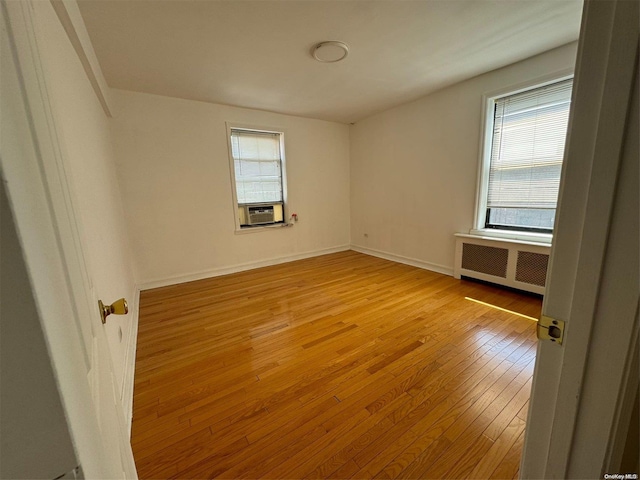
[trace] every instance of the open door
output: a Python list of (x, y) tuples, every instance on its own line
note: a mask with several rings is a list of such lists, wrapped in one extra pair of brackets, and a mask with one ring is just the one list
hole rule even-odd
[(1, 80), (0, 85), (1, 117), (0, 172), (7, 191), (41, 324), (76, 455), (85, 478), (137, 478), (122, 408), (114, 383), (113, 366), (106, 337), (92, 289), (91, 274), (86, 265), (78, 224), (47, 89), (47, 79), (42, 67), (31, 2), (1, 2)]
[(630, 473), (620, 471), (631, 413), (638, 388), (638, 356), (639, 234), (638, 213), (639, 197), (638, 78), (639, 2), (625, 0), (585, 0), (571, 113), (555, 234), (543, 314), (565, 324), (562, 345), (545, 340), (539, 344), (521, 470), (521, 478), (603, 478), (603, 474)]

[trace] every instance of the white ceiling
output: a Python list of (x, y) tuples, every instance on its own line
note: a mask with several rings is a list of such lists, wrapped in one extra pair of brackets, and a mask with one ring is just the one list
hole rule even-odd
[[(79, 0), (80, 9), (108, 84), (115, 88), (258, 109), (348, 123), (411, 100), (448, 85), (509, 64), (576, 40), (578, 36), (582, 5), (582, 0), (166, 0)], [(313, 45), (325, 40), (339, 40), (348, 44), (351, 52), (343, 62), (329, 64), (316, 62), (309, 53)]]

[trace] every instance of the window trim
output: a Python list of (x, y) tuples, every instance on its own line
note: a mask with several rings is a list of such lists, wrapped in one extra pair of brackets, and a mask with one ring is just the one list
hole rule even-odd
[[(269, 229), (280, 228), (289, 226), (288, 219), (288, 207), (286, 155), (285, 141), (286, 137), (286, 130), (282, 128), (252, 125), (226, 121), (226, 129), (229, 165), (229, 170), (231, 182), (233, 212), (236, 234), (243, 234), (253, 232), (264, 231)], [(282, 189), (283, 221), (278, 223), (247, 227), (241, 227), (238, 215), (238, 210), (239, 206), (236, 186), (235, 169), (231, 139), (232, 130), (240, 130), (279, 134), (280, 138), (281, 171), (282, 181)]]
[(489, 178), (494, 116), (494, 105), (496, 99), (570, 79), (574, 78), (574, 68), (562, 70), (527, 81), (482, 94), (482, 109), (481, 128), (477, 176), (476, 200), (473, 227), (470, 231), (471, 234), (489, 237), (551, 243), (553, 238), (553, 233), (530, 232), (517, 230), (507, 230), (485, 227), (486, 222)]

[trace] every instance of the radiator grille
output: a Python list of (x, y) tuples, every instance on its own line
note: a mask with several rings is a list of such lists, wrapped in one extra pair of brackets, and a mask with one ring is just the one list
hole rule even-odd
[(516, 271), (516, 280), (522, 282), (545, 287), (549, 255), (523, 251), (518, 251)]
[(462, 262), (461, 268), (499, 277), (506, 278), (507, 274), (508, 249), (479, 245), (463, 243)]

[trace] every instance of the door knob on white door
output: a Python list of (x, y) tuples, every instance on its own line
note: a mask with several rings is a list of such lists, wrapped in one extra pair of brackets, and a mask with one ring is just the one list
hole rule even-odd
[(104, 305), (101, 300), (98, 301), (101, 318), (103, 324), (107, 323), (105, 318), (111, 314), (123, 315), (128, 313), (128, 304), (126, 299), (122, 298), (109, 305)]

